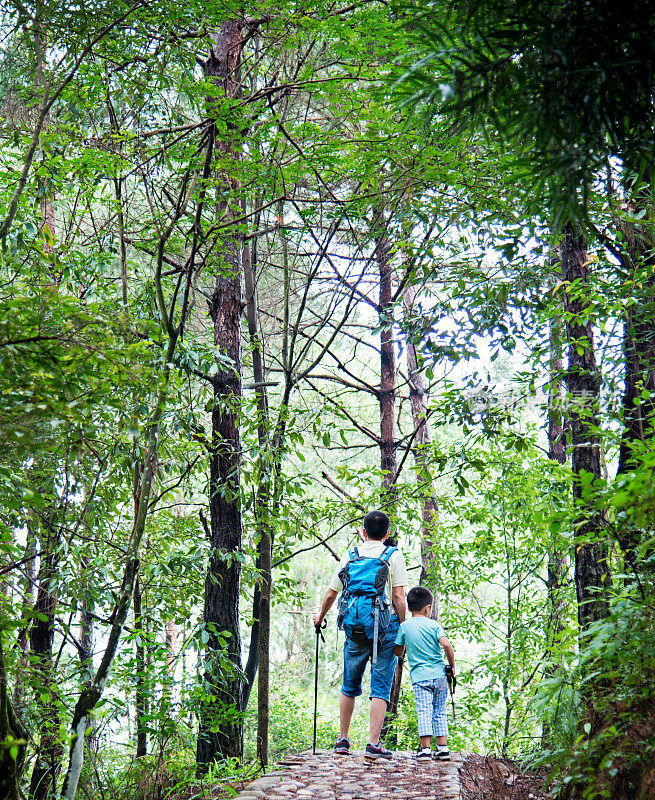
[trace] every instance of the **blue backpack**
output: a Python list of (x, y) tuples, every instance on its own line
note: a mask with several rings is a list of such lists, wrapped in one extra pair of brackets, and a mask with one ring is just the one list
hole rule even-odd
[(339, 601), (337, 624), (339, 629), (343, 630), (348, 638), (360, 643), (373, 643), (373, 663), (377, 662), (378, 641), (384, 641), (390, 625), (391, 615), (391, 605), (383, 599), (389, 573), (389, 558), (396, 551), (396, 547), (387, 546), (379, 557), (362, 557), (356, 547), (349, 551), (349, 560), (338, 574), (344, 588)]

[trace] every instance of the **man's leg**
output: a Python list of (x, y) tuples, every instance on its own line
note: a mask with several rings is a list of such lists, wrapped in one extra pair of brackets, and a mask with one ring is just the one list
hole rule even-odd
[(381, 698), (373, 697), (370, 702), (370, 744), (377, 744), (379, 740), (387, 709), (387, 701)]
[(370, 744), (377, 745), (383, 725), (387, 709), (395, 668), (398, 660), (393, 652), (395, 636), (389, 636), (378, 648), (378, 655), (376, 664), (371, 664), (370, 727)]
[(340, 700), (340, 739), (348, 739), (349, 730), (355, 705), (355, 698), (361, 694), (361, 688), (362, 676), (369, 657), (368, 647), (362, 647), (346, 637), (344, 644), (344, 672)]
[(355, 697), (351, 697), (342, 693), (340, 696), (340, 735), (342, 739), (347, 739), (349, 735), (349, 730), (355, 705)]

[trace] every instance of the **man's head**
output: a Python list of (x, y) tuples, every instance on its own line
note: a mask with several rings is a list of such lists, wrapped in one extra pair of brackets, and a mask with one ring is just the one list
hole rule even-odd
[(420, 612), (427, 606), (431, 606), (433, 602), (433, 596), (430, 590), (424, 587), (419, 586), (411, 588), (406, 597), (408, 609), (412, 612)]
[(383, 541), (389, 530), (390, 523), (388, 515), (380, 510), (375, 510), (368, 513), (364, 518), (363, 526), (369, 540)]

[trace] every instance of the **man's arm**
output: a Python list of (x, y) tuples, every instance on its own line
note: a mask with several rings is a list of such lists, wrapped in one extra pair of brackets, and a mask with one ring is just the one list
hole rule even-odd
[(453, 671), (453, 674), (455, 674), (455, 657), (454, 650), (450, 642), (446, 636), (439, 637), (439, 641), (443, 648), (444, 652)]
[(320, 611), (312, 616), (312, 620), (314, 627), (319, 627), (322, 623), (327, 613), (334, 602), (338, 595), (338, 592), (330, 588), (328, 588), (323, 599)]
[(406, 617), (406, 605), (405, 586), (397, 586), (392, 588), (392, 602), (400, 623), (404, 622)]
[(405, 646), (401, 644), (400, 645), (396, 645), (395, 644), (393, 653), (399, 657), (404, 656)]

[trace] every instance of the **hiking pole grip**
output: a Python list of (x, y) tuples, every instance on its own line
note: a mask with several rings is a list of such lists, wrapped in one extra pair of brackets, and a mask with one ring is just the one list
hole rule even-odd
[(456, 722), (455, 710), (454, 697), (454, 691), (457, 684), (456, 678), (454, 674), (453, 668), (448, 664), (445, 668), (446, 677), (451, 699), (453, 716), (453, 724), (457, 723)]
[(316, 638), (315, 663), (315, 675), (314, 708), (313, 731), (313, 755), (316, 754), (317, 727), (317, 708), (318, 686), (319, 647), (319, 637), (325, 644), (325, 640), (322, 631), (327, 625), (327, 621), (325, 620), (319, 625), (315, 626)]
[(445, 672), (447, 680), (451, 693), (454, 693), (457, 685), (457, 680), (454, 674), (453, 668), (449, 665), (445, 665)]

